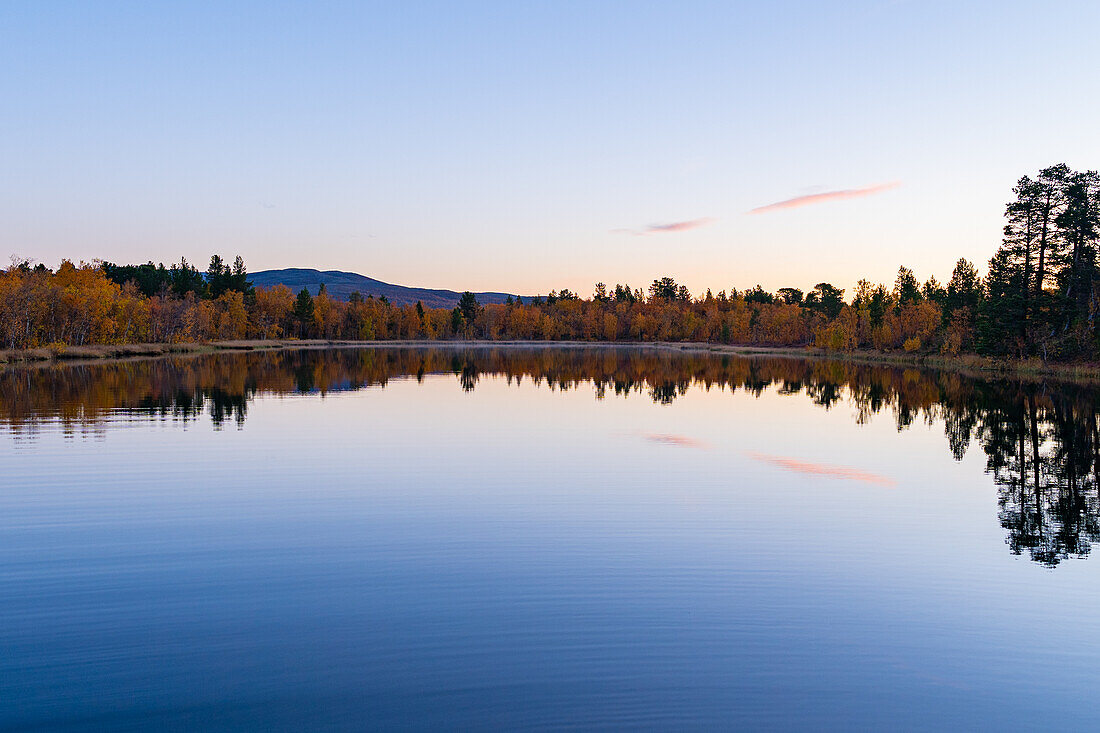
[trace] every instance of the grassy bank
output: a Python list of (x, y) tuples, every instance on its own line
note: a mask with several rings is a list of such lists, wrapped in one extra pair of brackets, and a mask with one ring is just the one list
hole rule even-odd
[(761, 355), (832, 360), (873, 365), (944, 370), (979, 377), (1000, 376), (1035, 379), (1046, 378), (1100, 383), (1100, 364), (1051, 364), (1036, 360), (994, 359), (973, 355), (948, 356), (937, 354), (914, 354), (868, 351), (838, 352), (808, 347), (768, 347), (729, 345), (708, 343), (636, 342), (408, 340), (396, 341), (304, 340), (280, 339), (275, 340), (243, 340), (195, 343), (161, 343), (43, 347), (23, 350), (0, 350), (0, 364), (55, 363), (248, 351), (292, 349), (411, 347), (504, 347), (549, 348), (566, 346), (588, 348), (642, 348), (684, 352), (741, 355), (746, 356)]
[(327, 348), (371, 345), (376, 342), (329, 341), (325, 340), (247, 340), (208, 342), (170, 343), (104, 344), (77, 346), (52, 346), (32, 349), (0, 350), (0, 364), (85, 361), (142, 357), (151, 357), (237, 351), (273, 350), (289, 348)]
[(671, 347), (710, 351), (717, 353), (764, 354), (804, 358), (810, 358), (872, 365), (950, 371), (969, 376), (989, 378), (995, 376), (1035, 379), (1052, 379), (1083, 382), (1100, 382), (1100, 365), (1088, 363), (1045, 363), (1038, 359), (997, 359), (970, 354), (953, 356), (937, 354), (918, 354), (872, 351), (868, 350), (847, 352), (832, 351), (810, 347), (788, 348), (744, 347), (706, 344), (690, 345), (666, 344)]

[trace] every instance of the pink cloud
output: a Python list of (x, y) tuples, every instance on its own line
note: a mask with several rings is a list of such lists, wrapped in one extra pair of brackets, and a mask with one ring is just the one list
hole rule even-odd
[(710, 447), (704, 442), (684, 435), (657, 433), (644, 433), (642, 437), (649, 441), (661, 444), (706, 449)]
[(648, 233), (673, 232), (685, 231), (701, 227), (709, 224), (715, 221), (710, 216), (698, 219), (664, 224), (654, 224), (647, 227), (644, 231)]
[(861, 470), (853, 467), (822, 464), (802, 461), (787, 457), (769, 455), (753, 452), (746, 452), (747, 457), (788, 471), (809, 475), (852, 480), (889, 487), (895, 487), (897, 482), (888, 477)]
[(618, 229), (610, 230), (614, 233), (630, 234), (637, 236), (641, 236), (660, 233), (670, 233), (686, 231), (705, 226), (715, 221), (711, 216), (697, 219), (660, 224), (652, 224), (640, 229)]
[(800, 196), (755, 208), (746, 213), (756, 214), (783, 209), (795, 208), (811, 204), (833, 200), (855, 198), (868, 196), (899, 187), (901, 182), (894, 181), (853, 189), (838, 190)]

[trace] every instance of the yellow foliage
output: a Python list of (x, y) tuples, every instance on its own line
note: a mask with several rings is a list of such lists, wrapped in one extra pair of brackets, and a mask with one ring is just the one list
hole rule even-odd
[(143, 341), (164, 342), (254, 338), (405, 339), (461, 337), (493, 340), (696, 341), (751, 345), (800, 346), (812, 344), (825, 349), (846, 351), (869, 345), (882, 349), (938, 348), (953, 354), (967, 349), (973, 338), (973, 315), (961, 308), (941, 331), (941, 312), (935, 302), (919, 301), (886, 310), (879, 325), (871, 326), (869, 309), (846, 306), (831, 321), (815, 309), (787, 303), (746, 303), (742, 296), (711, 298), (700, 301), (648, 299), (538, 301), (512, 305), (486, 304), (454, 334), (451, 309), (398, 306), (370, 296), (346, 303), (323, 293), (313, 296), (313, 320), (303, 323), (295, 313), (296, 294), (284, 286), (261, 288), (247, 294), (232, 289), (212, 300), (190, 292), (182, 297), (167, 291), (147, 298), (132, 284), (120, 286), (108, 278), (97, 264), (62, 262), (55, 274), (44, 268), (14, 267), (0, 273), (0, 347), (25, 348), (49, 344), (121, 343)]

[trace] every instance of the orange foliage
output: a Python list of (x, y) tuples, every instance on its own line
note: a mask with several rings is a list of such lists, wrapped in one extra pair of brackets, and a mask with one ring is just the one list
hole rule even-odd
[(451, 309), (419, 309), (412, 305), (398, 306), (370, 296), (345, 303), (322, 293), (313, 296), (313, 321), (303, 323), (295, 314), (295, 294), (282, 285), (246, 293), (231, 289), (211, 300), (190, 292), (182, 298), (167, 291), (145, 298), (130, 284), (120, 286), (106, 277), (99, 265), (64, 261), (55, 273), (44, 268), (12, 267), (0, 273), (0, 348), (26, 348), (54, 344), (73, 344), (263, 339), (294, 337), (359, 340), (443, 339), (714, 342), (732, 344), (784, 346), (816, 346), (833, 350), (917, 348), (957, 353), (973, 341), (973, 318), (969, 311), (955, 313), (944, 328), (939, 305), (925, 299), (889, 309), (875, 326), (866, 307), (845, 306), (831, 321), (814, 308), (796, 304), (748, 302), (741, 296), (709, 296), (701, 300), (650, 298), (584, 300), (573, 298), (504, 305), (483, 305), (472, 320), (453, 320)]

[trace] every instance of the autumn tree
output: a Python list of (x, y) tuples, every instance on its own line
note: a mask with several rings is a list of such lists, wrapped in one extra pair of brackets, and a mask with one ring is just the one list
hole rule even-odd
[(271, 288), (263, 288), (255, 291), (253, 308), (251, 315), (252, 326), (254, 335), (264, 339), (277, 338), (287, 333), (290, 318), (294, 317), (296, 301), (292, 292), (287, 286), (279, 284)]

